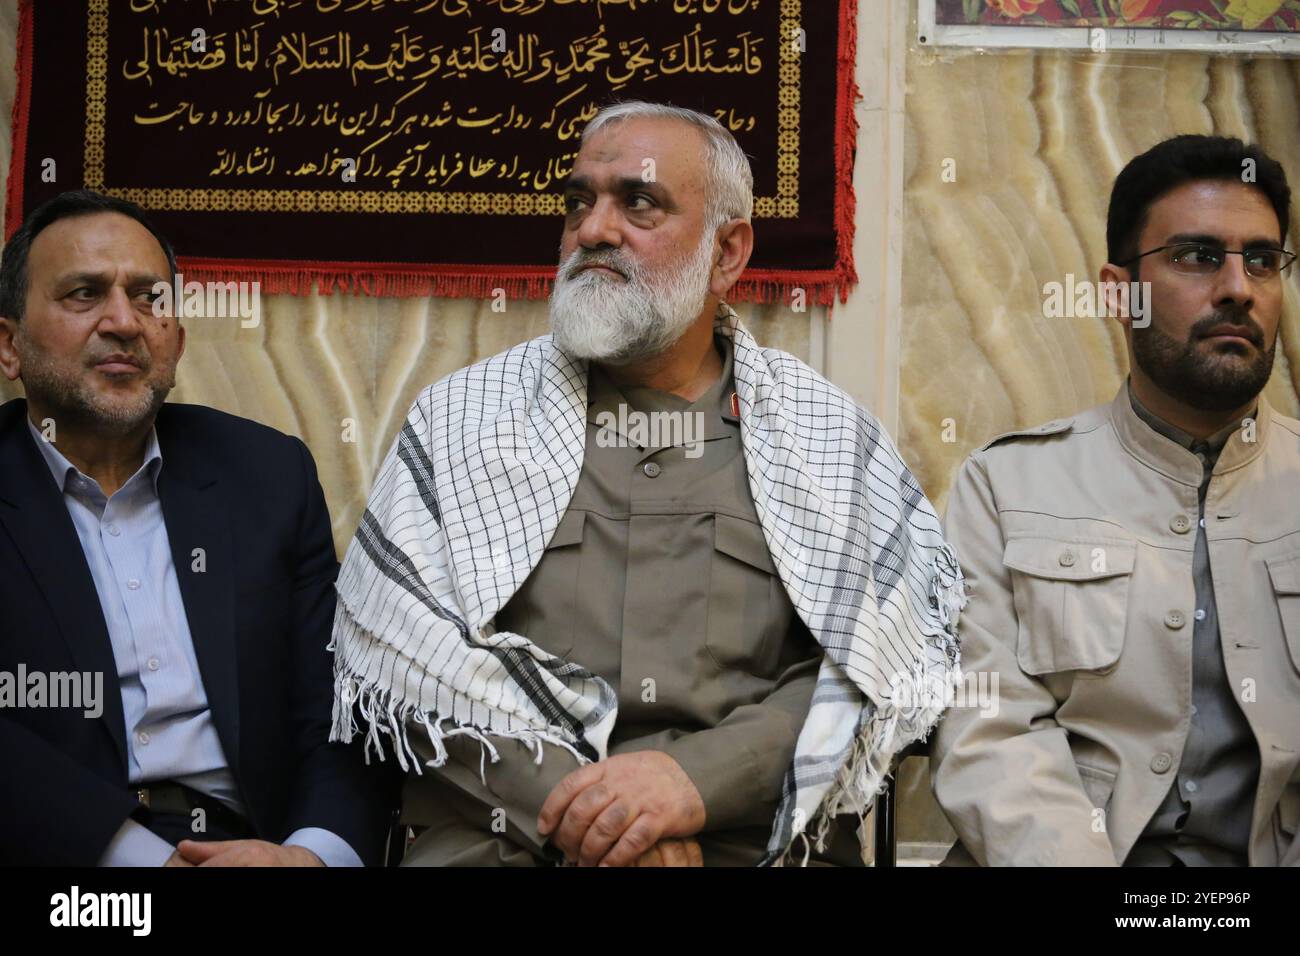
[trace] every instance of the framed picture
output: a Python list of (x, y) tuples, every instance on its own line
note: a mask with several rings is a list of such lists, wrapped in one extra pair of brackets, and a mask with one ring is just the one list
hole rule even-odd
[(1112, 50), (1189, 51), (1228, 53), (1300, 55), (1300, 0), (918, 0), (918, 45), (939, 47), (1028, 48), (1061, 48), (1104, 52)]

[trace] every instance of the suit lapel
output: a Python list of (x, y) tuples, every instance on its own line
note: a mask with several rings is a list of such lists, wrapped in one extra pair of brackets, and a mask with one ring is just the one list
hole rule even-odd
[(193, 447), (181, 428), (171, 428), (171, 410), (165, 405), (158, 415), (156, 428), (163, 461), (157, 485), (172, 555), (192, 639), (212, 718), (231, 769), (239, 777), (239, 704), (234, 616), (234, 554), (224, 502), (214, 468), (202, 464), (202, 450)]
[(104, 674), (104, 694), (102, 724), (115, 746), (124, 775), (128, 774), (125, 740), (125, 726), (117, 667), (98, 595), (77, 531), (47, 464), (28, 431), (26, 401), (18, 399), (0, 408), (0, 519), (56, 621), (78, 671)]

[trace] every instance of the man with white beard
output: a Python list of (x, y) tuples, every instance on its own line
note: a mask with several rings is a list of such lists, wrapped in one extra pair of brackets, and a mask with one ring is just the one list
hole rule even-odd
[[(883, 431), (844, 394), (790, 355), (758, 347), (724, 301), (753, 251), (752, 172), (735, 139), (712, 118), (684, 109), (634, 102), (609, 107), (590, 122), (564, 192), (565, 222), (550, 310), (552, 333), (449, 376), (419, 396), (379, 475), (341, 575), (335, 628), (337, 740), (360, 731), (348, 716), (359, 701), (372, 745), (388, 735), (407, 776), (405, 819), (426, 827), (404, 862), (428, 865), (746, 865), (786, 857), (861, 864), (855, 833), (895, 753), (931, 727), (943, 702), (898, 707), (897, 700), (954, 675), (961, 577), (930, 507)], [(689, 417), (698, 427), (650, 430), (630, 427), (641, 416)]]

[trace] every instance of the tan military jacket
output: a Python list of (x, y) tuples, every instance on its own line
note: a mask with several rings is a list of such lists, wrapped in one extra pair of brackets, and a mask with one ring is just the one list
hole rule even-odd
[[(1190, 725), (1194, 596), (1192, 568), (1201, 466), (1196, 456), (1139, 420), (1123, 388), (1111, 404), (995, 440), (965, 461), (951, 493), (945, 530), (968, 578), (970, 599), (961, 620), (963, 671), (997, 677), (997, 707), (978, 707), (975, 694), (960, 696), (933, 738), (932, 769), (936, 797), (974, 860), (985, 865), (1112, 865), (1123, 861), (1166, 795), (1179, 766)], [(1251, 865), (1300, 865), (1300, 542), (1300, 422), (1277, 413), (1261, 398), (1253, 435), (1244, 429), (1231, 435), (1214, 468), (1205, 503), (1205, 519), (1225, 667), (1259, 748), (1261, 762), (1248, 852)]]

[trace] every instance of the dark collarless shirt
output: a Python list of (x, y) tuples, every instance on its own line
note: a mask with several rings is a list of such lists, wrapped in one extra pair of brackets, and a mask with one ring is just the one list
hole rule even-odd
[(1199, 519), (1192, 566), (1196, 604), (1194, 619), (1191, 723), (1178, 772), (1165, 798), (1125, 861), (1127, 865), (1245, 866), (1247, 862), (1253, 804), (1259, 776), (1259, 757), (1253, 734), (1240, 707), (1224, 665), (1218, 615), (1204, 521), (1206, 495), (1219, 454), (1241, 422), (1233, 423), (1205, 440), (1198, 440), (1145, 409), (1133, 393), (1130, 383), (1129, 396), (1136, 414), (1153, 430), (1195, 454), (1202, 463), (1202, 478), (1199, 488)]

